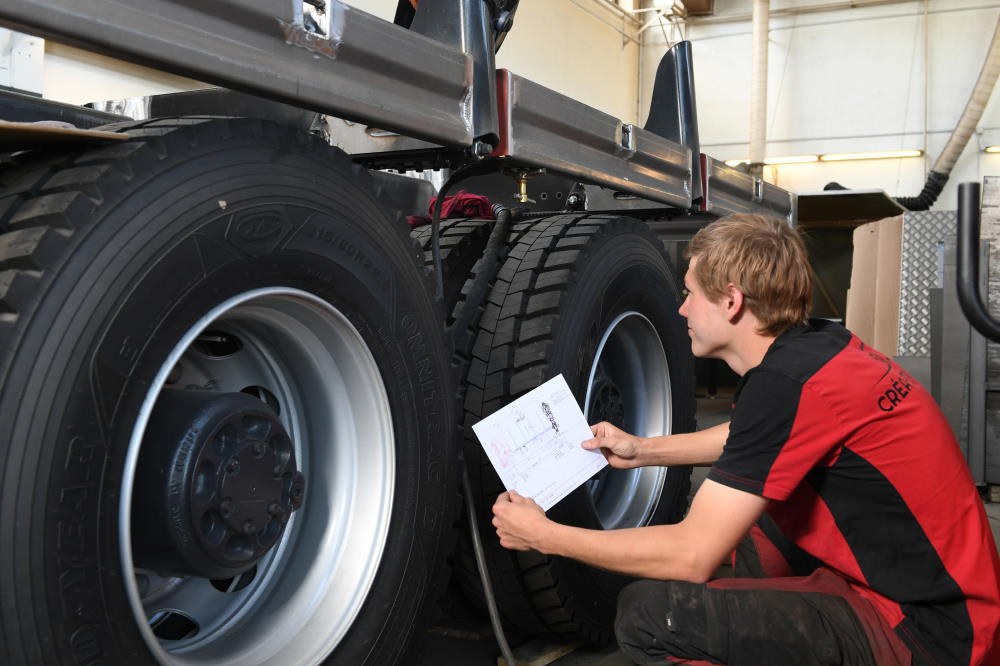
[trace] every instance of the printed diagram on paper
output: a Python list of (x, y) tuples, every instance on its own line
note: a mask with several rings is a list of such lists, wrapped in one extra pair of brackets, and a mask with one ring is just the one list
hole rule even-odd
[(583, 450), (580, 446), (581, 442), (592, 437), (591, 431), (564, 378), (559, 375), (526, 394), (472, 427), (507, 489), (534, 499), (545, 511), (605, 466), (607, 462), (600, 452)]
[[(553, 417), (550, 422), (543, 423), (536, 415), (530, 415), (519, 409), (512, 412), (512, 432), (506, 432), (507, 423), (492, 423), (487, 436), (491, 459), (495, 459), (511, 478), (523, 482), (527, 481), (532, 477), (533, 471), (550, 460), (557, 461), (572, 451), (575, 447), (560, 434), (558, 422)], [(551, 407), (545, 401), (540, 404), (541, 410), (548, 416), (552, 416)]]

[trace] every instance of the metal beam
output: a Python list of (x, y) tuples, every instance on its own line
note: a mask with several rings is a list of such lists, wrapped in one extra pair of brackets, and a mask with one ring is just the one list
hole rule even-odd
[(303, 0), (3, 0), (0, 4), (0, 22), (15, 29), (118, 58), (350, 120), (360, 121), (450, 146), (467, 146), (472, 143), (473, 129), (468, 107), (472, 77), (472, 61), (469, 55), (334, 0), (328, 0), (328, 33), (318, 33), (304, 22)]
[(504, 70), (499, 70), (498, 82), (501, 125), (501, 142), (494, 156), (512, 158), (515, 162), (541, 168), (650, 200), (686, 209), (691, 205), (691, 149), (642, 129), (626, 124), (607, 114)]
[(702, 155), (702, 167), (704, 171), (704, 197), (701, 210), (721, 216), (736, 213), (754, 213), (786, 219), (790, 222), (795, 222), (795, 198), (792, 194), (736, 168), (728, 167), (725, 163), (710, 157)]

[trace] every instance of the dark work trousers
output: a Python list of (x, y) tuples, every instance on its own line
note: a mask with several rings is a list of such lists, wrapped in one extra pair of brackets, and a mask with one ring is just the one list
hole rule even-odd
[(808, 575), (797, 575), (759, 527), (754, 527), (735, 552), (735, 578), (721, 578), (702, 584), (674, 581), (639, 580), (626, 587), (619, 596), (615, 631), (621, 648), (638, 664), (725, 664), (729, 666), (802, 666), (817, 665), (870, 666), (899, 666), (912, 664), (910, 653), (872, 604), (852, 590), (844, 579), (827, 568), (817, 567)]

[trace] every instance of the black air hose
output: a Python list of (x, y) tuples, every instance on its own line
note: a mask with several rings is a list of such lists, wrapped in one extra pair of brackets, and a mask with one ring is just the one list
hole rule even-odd
[(504, 659), (508, 666), (513, 666), (517, 663), (510, 648), (503, 629), (496, 601), (495, 594), (489, 576), (484, 550), (478, 528), (478, 522), (471, 485), (466, 463), (463, 457), (462, 466), (462, 482), (470, 533), (472, 538), (474, 554), (494, 634)]
[[(493, 204), (492, 208), (496, 221), (479, 262), (476, 276), (451, 326), (447, 329), (455, 343), (455, 348), (460, 349), (460, 338), (472, 324), (506, 257), (508, 246), (508, 237), (512, 216), (511, 210), (501, 204)], [(509, 666), (514, 666), (515, 661), (504, 632), (489, 574), (478, 526), (478, 519), (466, 461), (462, 456), (462, 482), (471, 539), (475, 558), (493, 631), (504, 659)]]
[(479, 263), (476, 275), (464, 301), (455, 316), (454, 322), (449, 328), (454, 337), (461, 336), (471, 324), (480, 305), (484, 300), (506, 257), (508, 248), (507, 242), (512, 216), (511, 210), (500, 204), (493, 204), (493, 210), (496, 220)]
[[(476, 276), (452, 324), (445, 329), (454, 342), (455, 349), (461, 349), (461, 337), (469, 329), (506, 258), (508, 237), (512, 216), (511, 210), (500, 204), (494, 204), (492, 208), (496, 221), (479, 262)], [(479, 529), (476, 509), (466, 462), (463, 455), (460, 463), (462, 467), (462, 486), (474, 554), (493, 631), (504, 660), (511, 666), (516, 663), (505, 635), (490, 578)], [(441, 189), (432, 215), (432, 249), (437, 277), (437, 290), (440, 298), (443, 293), (443, 288), (439, 241), (439, 225), (442, 202), (447, 192), (456, 182), (472, 174), (467, 171), (454, 174)], [(459, 363), (460, 374), (464, 374), (464, 364)]]

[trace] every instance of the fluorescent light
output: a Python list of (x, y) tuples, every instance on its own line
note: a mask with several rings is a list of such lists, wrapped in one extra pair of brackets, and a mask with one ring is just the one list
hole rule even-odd
[[(820, 159), (818, 155), (797, 155), (795, 156), (789, 156), (769, 157), (764, 159), (764, 164), (769, 165), (792, 164), (816, 162)], [(749, 159), (738, 159), (734, 160), (727, 160), (725, 164), (732, 167), (738, 166), (742, 164), (749, 164)]]
[(985, 152), (988, 153), (1000, 153), (1000, 145), (994, 145), (992, 146), (988, 146), (985, 148)]
[[(850, 153), (841, 153), (817, 155), (802, 155), (771, 157), (765, 158), (764, 164), (771, 165), (794, 164), (817, 162), (875, 159), (918, 157), (923, 155), (923, 150), (902, 150), (898, 151), (885, 151)], [(742, 159), (728, 160), (724, 162), (729, 166), (733, 167), (749, 163), (749, 159)], [(985, 152), (1000, 153), (1000, 145), (987, 147)]]
[(923, 154), (923, 150), (900, 150), (898, 151), (882, 151), (851, 153), (825, 154), (820, 156), (820, 161), (835, 161), (894, 158), (918, 157)]
[(788, 156), (765, 158), (764, 164), (770, 165), (791, 164), (816, 162), (820, 158), (816, 155), (797, 155), (795, 156)]

